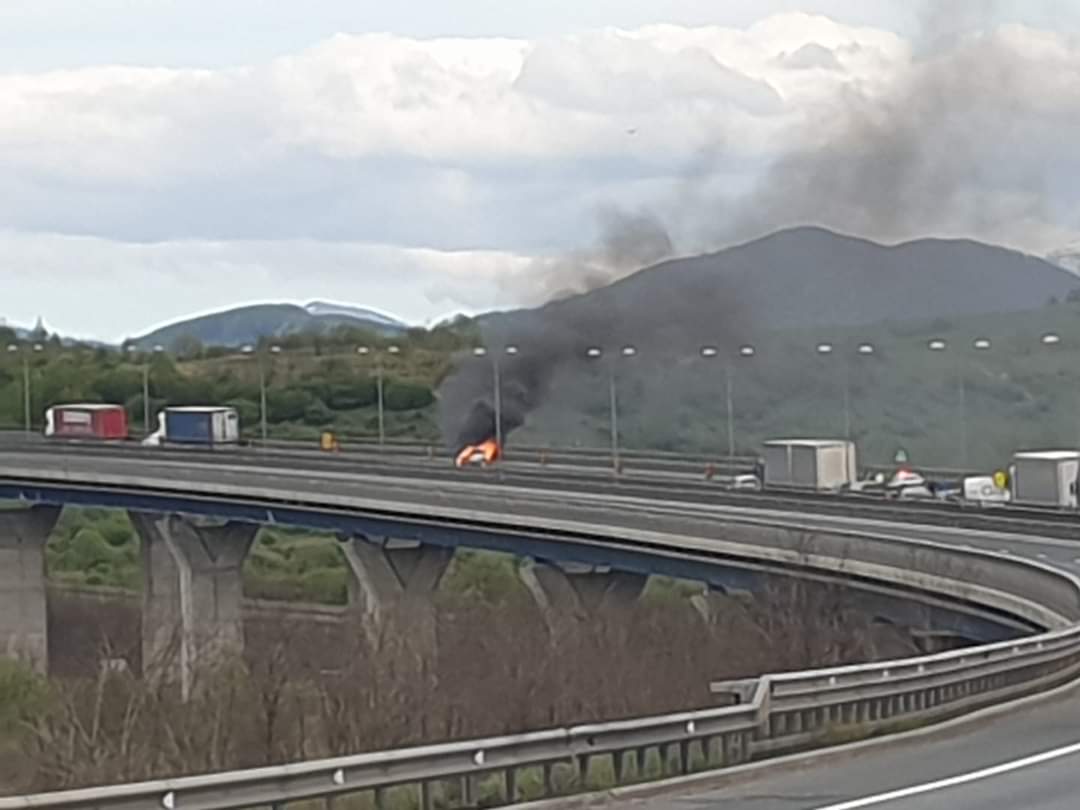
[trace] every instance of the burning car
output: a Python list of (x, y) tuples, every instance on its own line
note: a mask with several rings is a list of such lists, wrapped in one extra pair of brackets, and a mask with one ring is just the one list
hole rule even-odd
[(455, 459), (455, 465), (459, 468), (477, 465), (486, 467), (495, 463), (501, 456), (501, 449), (494, 439), (489, 439), (479, 444), (466, 446), (458, 453)]

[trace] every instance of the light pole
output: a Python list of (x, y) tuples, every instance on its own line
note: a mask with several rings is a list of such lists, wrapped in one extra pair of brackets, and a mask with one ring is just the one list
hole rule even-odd
[[(246, 355), (256, 357), (260, 390), (260, 426), (261, 440), (264, 447), (268, 439), (268, 404), (266, 376), (263, 358), (257, 355), (255, 346), (247, 345), (242, 348), (242, 352)], [(281, 346), (273, 345), (268, 348), (272, 356), (281, 353)]]
[[(150, 380), (150, 367), (151, 363), (148, 358), (142, 365), (142, 385), (143, 419), (144, 437), (150, 435), (150, 416), (151, 406), (149, 386)], [(164, 347), (160, 345), (156, 345), (152, 348), (154, 353), (159, 354), (164, 352)], [(134, 345), (128, 347), (129, 354), (134, 355), (137, 349)]]
[[(735, 422), (734, 399), (734, 369), (730, 358), (724, 365), (725, 389), (727, 446), (729, 459), (735, 457)], [(748, 359), (756, 356), (756, 348), (750, 344), (744, 344), (738, 347), (737, 357)], [(713, 346), (706, 346), (701, 349), (702, 358), (710, 359), (718, 357), (720, 353), (719, 349)]]
[[(493, 404), (495, 428), (495, 441), (501, 453), (503, 448), (502, 392), (500, 362), (500, 354), (493, 351), (492, 356), (493, 386)], [(503, 352), (510, 357), (519, 355), (519, 348), (514, 345), (506, 345)], [(474, 356), (482, 358), (489, 354), (485, 347), (476, 347), (473, 351)]]
[[(850, 373), (845, 363), (844, 386), (845, 423), (846, 437), (850, 440), (853, 433), (853, 429), (852, 425), (853, 419), (851, 405), (850, 378)], [(856, 349), (856, 354), (861, 357), (870, 357), (874, 356), (876, 352), (876, 348), (874, 344), (869, 342), (861, 342)]]
[[(21, 353), (23, 362), (23, 394), (24, 416), (24, 431), (27, 436), (31, 434), (32, 428), (31, 384), (30, 365), (30, 356), (29, 352), (22, 350), (18, 344), (8, 344), (7, 351), (11, 354)], [(44, 346), (38, 343), (33, 345), (32, 349), (35, 353), (44, 351)]]
[[(844, 438), (850, 441), (852, 436), (852, 421), (850, 379), (850, 371), (847, 354), (845, 352), (841, 359), (843, 423), (844, 427)], [(817, 353), (821, 357), (828, 357), (833, 355), (836, 349), (835, 345), (830, 342), (822, 342), (817, 344), (815, 348)], [(861, 343), (857, 348), (857, 353), (861, 355), (873, 355), (875, 350), (873, 344), (867, 343)]]
[(1052, 333), (1044, 333), (1040, 338), (1041, 345), (1048, 348), (1052, 348), (1058, 346), (1061, 342), (1061, 338), (1058, 334), (1050, 332)]
[[(384, 394), (384, 376), (382, 356), (380, 352), (375, 351), (376, 363), (377, 405), (378, 431), (378, 445), (381, 450), (385, 442), (385, 417)], [(365, 357), (372, 353), (371, 349), (367, 346), (360, 346), (357, 350), (358, 354)], [(389, 345), (386, 350), (390, 355), (396, 355), (400, 353), (400, 347), (396, 345)]]
[[(616, 371), (613, 361), (609, 365), (609, 421), (611, 444), (611, 453), (613, 473), (618, 476), (621, 470), (619, 446), (618, 403)], [(625, 345), (620, 352), (622, 357), (631, 358), (637, 355), (637, 348), (631, 345)], [(587, 357), (591, 359), (601, 359), (604, 352), (598, 346), (587, 349)]]
[[(965, 401), (966, 397), (964, 376), (962, 363), (958, 363), (957, 368), (959, 423), (959, 437), (961, 467), (967, 468), (966, 407)], [(936, 338), (928, 341), (927, 346), (928, 350), (935, 353), (945, 353), (948, 348), (947, 340)], [(985, 349), (989, 348), (989, 341), (985, 339), (980, 339), (980, 343), (985, 342)]]

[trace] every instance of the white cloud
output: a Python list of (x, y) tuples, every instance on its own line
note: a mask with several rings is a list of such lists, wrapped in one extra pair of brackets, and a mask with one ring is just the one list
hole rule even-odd
[(315, 299), (363, 302), (418, 324), (455, 311), (478, 312), (506, 302), (499, 299), (495, 279), (518, 272), (530, 263), (527, 258), (490, 251), (447, 252), (371, 244), (325, 243), (310, 241), (196, 241), (131, 244), (95, 238), (37, 234), (27, 235), (0, 232), (0, 288), (4, 289), (3, 315), (11, 323), (30, 324), (43, 315), (49, 327), (62, 333), (117, 341), (147, 330), (150, 326), (256, 299), (302, 303)]
[[(809, 220), (888, 239), (932, 233), (980, 236), (1038, 250), (1072, 238), (1077, 223), (1073, 189), (1080, 169), (1069, 135), (1080, 122), (1080, 100), (1072, 80), (1080, 71), (1080, 44), (1070, 35), (1012, 25), (953, 43), (926, 57), (895, 32), (787, 12), (744, 28), (653, 24), (631, 29), (608, 28), (538, 39), (418, 39), (388, 34), (338, 35), (284, 57), (246, 66), (212, 69), (104, 66), (40, 73), (0, 74), (0, 221), (7, 229), (0, 275), (7, 317), (60, 316), (72, 331), (118, 336), (170, 317), (246, 299), (351, 298), (419, 320), (466, 303), (481, 309), (537, 287), (524, 277), (589, 242), (598, 208), (610, 203), (659, 213), (684, 252), (741, 237), (740, 227), (767, 227)], [(869, 164), (851, 137), (853, 120), (876, 134), (902, 134), (878, 162), (924, 155), (915, 172), (884, 172), (883, 210), (862, 204), (860, 171), (841, 184), (838, 166)], [(798, 154), (800, 184), (753, 194), (773, 162)], [(920, 204), (915, 216), (889, 217), (889, 185)], [(143, 310), (121, 309), (115, 290), (135, 290)], [(953, 179), (946, 170), (956, 155), (964, 167)], [(820, 167), (812, 161), (818, 151), (830, 154)]]

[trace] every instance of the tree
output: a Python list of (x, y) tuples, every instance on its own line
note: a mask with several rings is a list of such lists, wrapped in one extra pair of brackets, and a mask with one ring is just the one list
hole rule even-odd
[(196, 337), (186, 333), (175, 340), (172, 347), (175, 354), (182, 359), (197, 359), (203, 356), (204, 352), (204, 344)]
[(418, 384), (394, 381), (385, 386), (384, 393), (384, 405), (387, 410), (396, 411), (416, 410), (427, 407), (434, 402), (434, 395), (430, 388)]

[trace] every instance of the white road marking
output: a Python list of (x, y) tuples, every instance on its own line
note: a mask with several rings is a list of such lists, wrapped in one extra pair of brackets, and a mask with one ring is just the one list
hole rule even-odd
[(932, 782), (900, 789), (880, 794), (817, 808), (817, 810), (855, 810), (962, 785), (986, 779), (1080, 753), (1080, 742), (1067, 746), (976, 771)]

